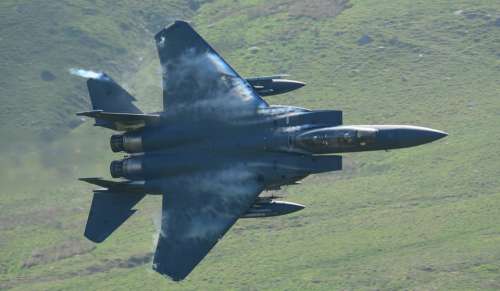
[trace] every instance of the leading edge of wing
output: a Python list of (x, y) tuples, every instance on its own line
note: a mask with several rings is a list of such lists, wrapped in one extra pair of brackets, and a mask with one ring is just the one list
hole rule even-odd
[(207, 173), (197, 174), (166, 182), (164, 188), (169, 190), (164, 193), (162, 207), (162, 224), (152, 268), (159, 273), (167, 276), (176, 281), (183, 280), (207, 254), (237, 220), (242, 215), (249, 209), (263, 188), (259, 185), (253, 174), (241, 169), (233, 169)]
[(199, 113), (205, 113), (220, 109), (224, 110), (239, 111), (247, 109), (254, 109), (268, 106), (266, 102), (257, 94), (246, 80), (240, 77), (236, 71), (186, 22), (178, 20), (158, 33), (155, 37), (163, 74), (164, 109), (171, 108), (177, 110), (185, 110), (194, 109)]

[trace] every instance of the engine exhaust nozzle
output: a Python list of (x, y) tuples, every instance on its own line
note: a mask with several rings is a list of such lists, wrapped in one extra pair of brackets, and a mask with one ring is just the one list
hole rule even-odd
[(140, 179), (143, 175), (142, 158), (138, 157), (134, 157), (128, 158), (122, 160), (112, 161), (110, 165), (110, 173), (113, 178), (126, 178), (131, 180), (135, 180)]
[(112, 161), (110, 165), (110, 172), (112, 177), (114, 178), (118, 178), (123, 177), (124, 173), (123, 168), (123, 161)]
[(124, 133), (126, 134), (112, 135), (110, 139), (110, 146), (113, 152), (117, 152), (138, 153), (143, 152), (143, 144), (141, 135), (137, 133)]
[(112, 135), (110, 139), (110, 146), (113, 152), (119, 152), (124, 151), (123, 140), (123, 135)]

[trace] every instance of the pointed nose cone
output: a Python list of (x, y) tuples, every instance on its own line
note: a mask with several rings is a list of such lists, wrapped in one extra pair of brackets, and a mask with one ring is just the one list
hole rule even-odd
[(305, 206), (297, 203), (293, 203), (292, 211), (290, 212), (294, 212), (299, 211), (305, 208)]
[(306, 84), (306, 83), (298, 81), (291, 81), (291, 86), (293, 89), (294, 90), (304, 87)]
[(410, 147), (428, 143), (438, 140), (447, 136), (447, 133), (441, 131), (423, 127), (411, 126), (388, 126), (380, 129), (380, 133), (381, 143), (385, 145), (388, 148), (395, 148)]
[(447, 133), (437, 130), (426, 128), (417, 128), (419, 129), (411, 130), (409, 134), (411, 136), (411, 140), (417, 142), (418, 144), (422, 144), (429, 143), (447, 136)]

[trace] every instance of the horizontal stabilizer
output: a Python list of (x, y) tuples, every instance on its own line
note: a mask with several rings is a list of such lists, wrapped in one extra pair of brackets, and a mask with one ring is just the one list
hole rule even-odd
[(98, 243), (103, 241), (108, 237), (128, 219), (136, 210), (132, 209), (145, 195), (141, 193), (122, 193), (106, 191), (96, 191), (94, 194), (85, 230), (85, 237), (94, 242)]
[(155, 125), (160, 122), (160, 115), (158, 114), (125, 113), (105, 112), (101, 110), (92, 110), (94, 111), (80, 112), (76, 114), (79, 116), (85, 116), (97, 119), (95, 125), (104, 127), (109, 128), (114, 130), (123, 131), (135, 130), (141, 128), (145, 126)]
[(124, 192), (128, 193), (135, 192), (146, 193), (145, 185), (144, 181), (116, 181), (106, 180), (101, 178), (95, 177), (90, 178), (79, 178), (79, 180), (108, 189), (108, 190)]

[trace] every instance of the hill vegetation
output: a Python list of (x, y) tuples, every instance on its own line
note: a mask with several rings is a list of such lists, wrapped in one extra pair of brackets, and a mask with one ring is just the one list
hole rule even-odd
[[(487, 289), (500, 289), (500, 154), (500, 97), (500, 5), (497, 1), (351, 0), (277, 1), (245, 0), (179, 1), (175, 0), (119, 1), (89, 0), (67, 1), (23, 1), (5, 0), (0, 3), (0, 134), (1, 165), (0, 186), (0, 289), (27, 290), (90, 289), (259, 290), (266, 289), (311, 290)], [(139, 106), (149, 112), (161, 108), (159, 66), (151, 35), (176, 18), (188, 19), (243, 77), (285, 73), (308, 84), (302, 90), (266, 99), (271, 103), (343, 110), (345, 124), (414, 124), (445, 130), (450, 135), (442, 141), (412, 149), (345, 155), (345, 171), (308, 177), (300, 186), (289, 187), (280, 192), (290, 200), (307, 206), (302, 212), (282, 217), (239, 221), (185, 282), (173, 283), (150, 270), (160, 198), (150, 196), (138, 205), (139, 211), (105, 243), (95, 246), (82, 236), (93, 188), (76, 181), (77, 176), (108, 176), (108, 163), (120, 155), (112, 154), (108, 145), (109, 131), (92, 127), (92, 123), (74, 117), (74, 112), (89, 109), (84, 80), (67, 73), (72, 67), (106, 71), (138, 98)]]

